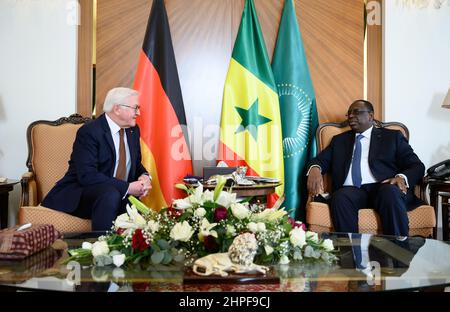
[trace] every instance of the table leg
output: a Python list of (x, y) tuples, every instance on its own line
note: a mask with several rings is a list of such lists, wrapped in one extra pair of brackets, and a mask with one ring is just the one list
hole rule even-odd
[(0, 193), (0, 228), (3, 229), (7, 227), (8, 223), (8, 192), (4, 192), (6, 193)]
[(448, 203), (449, 197), (443, 196), (442, 197), (442, 205), (441, 203), (442, 211), (442, 227), (443, 237), (443, 241), (447, 241), (450, 240), (449, 233), (449, 206), (450, 204)]
[(433, 238), (436, 239), (437, 239), (438, 218), (438, 193), (434, 188), (433, 186), (430, 186), (430, 205), (434, 208), (435, 212), (436, 221), (436, 225), (433, 230)]

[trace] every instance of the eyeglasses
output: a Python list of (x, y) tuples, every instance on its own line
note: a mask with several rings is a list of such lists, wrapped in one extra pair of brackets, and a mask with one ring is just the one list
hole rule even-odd
[(356, 115), (358, 116), (366, 112), (371, 112), (370, 110), (366, 110), (352, 109), (354, 110), (349, 110), (345, 116), (348, 117), (351, 115)]
[(127, 107), (135, 110), (136, 113), (140, 108), (140, 107), (139, 105), (133, 106), (128, 105), (124, 104), (118, 104), (121, 106)]

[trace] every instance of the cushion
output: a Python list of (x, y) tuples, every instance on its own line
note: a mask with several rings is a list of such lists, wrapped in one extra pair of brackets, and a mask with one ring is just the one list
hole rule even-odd
[(19, 222), (21, 223), (44, 224), (48, 222), (48, 220), (52, 220), (52, 223), (57, 230), (63, 233), (76, 232), (91, 232), (91, 220), (85, 219), (70, 215), (66, 213), (51, 209), (41, 206), (25, 206), (19, 208)]
[[(428, 205), (422, 205), (413, 210), (408, 212), (409, 225), (410, 229), (409, 234), (411, 236), (418, 235), (426, 237), (432, 235), (433, 228), (436, 226), (436, 222), (434, 208)], [(327, 204), (318, 202), (310, 202), (307, 213), (307, 224), (309, 224), (309, 229), (320, 233), (333, 231), (332, 219), (329, 207)], [(379, 217), (374, 209), (361, 209), (359, 212), (359, 231), (362, 233), (370, 233), (374, 234), (381, 233), (381, 229)]]
[(18, 231), (19, 226), (0, 230), (0, 259), (23, 259), (40, 251), (52, 245), (62, 235), (50, 224), (44, 224), (40, 225), (33, 225), (26, 229)]

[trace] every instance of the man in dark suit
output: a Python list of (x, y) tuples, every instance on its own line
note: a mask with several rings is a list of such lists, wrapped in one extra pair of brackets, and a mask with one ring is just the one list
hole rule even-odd
[(139, 128), (136, 124), (136, 118), (139, 114), (138, 91), (126, 88), (114, 88), (107, 93), (103, 109), (105, 113), (94, 120), (85, 124), (78, 130), (72, 152), (67, 173), (51, 190), (43, 200), (42, 205), (47, 207), (74, 215), (83, 218), (92, 219), (92, 230), (108, 230), (119, 213), (124, 213), (128, 195), (133, 195), (139, 197), (145, 196), (151, 187), (151, 178), (141, 163), (140, 136)]
[(373, 207), (379, 213), (384, 234), (407, 236), (409, 230), (407, 212), (419, 206), (422, 202), (413, 195), (414, 186), (422, 179), (425, 167), (400, 131), (391, 130), (373, 127), (374, 111), (371, 103), (363, 100), (357, 100), (351, 104), (347, 114), (348, 122), (352, 130), (338, 135), (334, 136), (330, 144), (314, 159), (309, 163), (308, 180), (307, 186), (311, 195), (316, 196), (323, 193), (323, 174), (330, 173), (333, 181), (333, 192), (331, 198), (331, 210), (334, 227), (336, 231), (358, 233), (358, 210), (365, 207)]

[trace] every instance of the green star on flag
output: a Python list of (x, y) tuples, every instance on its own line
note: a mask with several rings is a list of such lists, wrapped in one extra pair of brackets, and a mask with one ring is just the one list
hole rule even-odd
[(234, 107), (237, 111), (242, 119), (241, 123), (236, 131), (236, 134), (248, 130), (256, 141), (257, 139), (257, 134), (258, 126), (262, 125), (271, 121), (272, 120), (263, 116), (258, 114), (258, 108), (259, 104), (257, 99), (248, 110), (240, 107)]

